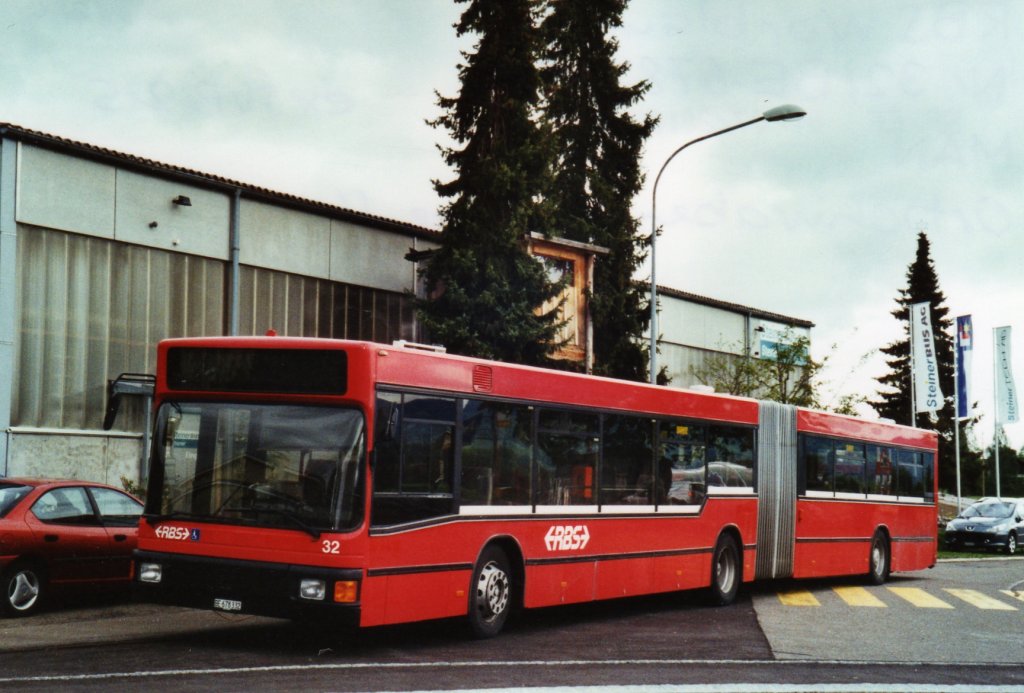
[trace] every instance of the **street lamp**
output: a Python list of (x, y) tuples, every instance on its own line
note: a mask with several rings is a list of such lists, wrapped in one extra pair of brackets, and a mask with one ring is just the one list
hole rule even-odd
[(657, 369), (657, 350), (656, 345), (658, 332), (657, 321), (656, 247), (657, 230), (656, 219), (656, 196), (658, 183), (666, 167), (681, 151), (694, 144), (762, 121), (773, 122), (799, 119), (807, 115), (803, 109), (794, 105), (782, 105), (768, 110), (756, 118), (694, 139), (677, 148), (662, 165), (656, 177), (652, 191), (651, 275), (650, 288), (650, 382), (656, 385)]

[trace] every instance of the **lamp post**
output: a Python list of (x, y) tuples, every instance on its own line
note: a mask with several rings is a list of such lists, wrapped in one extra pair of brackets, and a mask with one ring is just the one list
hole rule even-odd
[(652, 190), (652, 204), (651, 261), (650, 302), (650, 382), (656, 385), (657, 371), (657, 350), (656, 346), (658, 333), (657, 318), (656, 250), (657, 227), (656, 220), (656, 199), (657, 187), (663, 172), (668, 165), (678, 154), (691, 145), (762, 121), (771, 122), (793, 120), (804, 117), (807, 113), (801, 108), (794, 105), (783, 105), (768, 110), (756, 118), (697, 138), (683, 144), (670, 155), (658, 171)]

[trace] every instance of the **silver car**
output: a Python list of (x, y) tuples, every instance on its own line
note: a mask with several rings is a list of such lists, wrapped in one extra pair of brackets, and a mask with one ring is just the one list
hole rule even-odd
[(947, 523), (945, 534), (945, 545), (950, 550), (989, 549), (1001, 550), (1011, 555), (1015, 553), (1024, 530), (1024, 500), (1009, 498), (984, 498), (964, 509), (959, 516)]

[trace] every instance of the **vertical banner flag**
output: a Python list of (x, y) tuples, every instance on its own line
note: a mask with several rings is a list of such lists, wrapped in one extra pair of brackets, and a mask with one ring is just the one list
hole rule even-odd
[(912, 376), (915, 388), (915, 412), (937, 412), (942, 408), (944, 401), (939, 382), (939, 371), (930, 318), (930, 304), (926, 302), (912, 304), (910, 307), (913, 360)]
[(996, 423), (1011, 423), (1019, 421), (1019, 405), (1012, 372), (1011, 361), (1011, 326), (994, 328), (996, 389), (996, 402), (997, 406)]
[(973, 338), (972, 316), (966, 315), (957, 317), (957, 337), (956, 341), (957, 359), (956, 387), (958, 402), (956, 417), (960, 419), (969, 418), (972, 364)]

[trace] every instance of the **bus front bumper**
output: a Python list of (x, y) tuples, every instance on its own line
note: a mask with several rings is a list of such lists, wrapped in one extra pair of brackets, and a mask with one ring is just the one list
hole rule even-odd
[(304, 620), (326, 621), (337, 625), (358, 626), (360, 619), (360, 592), (362, 569), (341, 569), (206, 557), (136, 550), (133, 589), (135, 597), (142, 601), (235, 613)]

